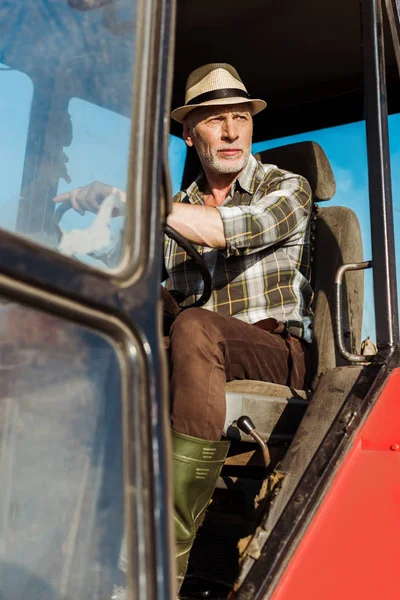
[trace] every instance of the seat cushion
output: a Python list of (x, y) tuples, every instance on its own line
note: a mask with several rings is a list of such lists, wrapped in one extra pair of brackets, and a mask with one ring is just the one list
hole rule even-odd
[(253, 421), (259, 434), (266, 440), (285, 441), (291, 440), (303, 416), (308, 404), (308, 392), (301, 390), (297, 390), (281, 385), (261, 381), (235, 380), (226, 384), (226, 416), (224, 433), (229, 439), (252, 442), (254, 441), (252, 437), (241, 432), (236, 425), (238, 418), (243, 415), (249, 416)]
[(263, 396), (283, 398), (295, 398), (308, 399), (308, 392), (301, 390), (297, 390), (286, 386), (263, 381), (249, 380), (234, 380), (226, 383), (226, 392), (230, 392), (259, 395)]

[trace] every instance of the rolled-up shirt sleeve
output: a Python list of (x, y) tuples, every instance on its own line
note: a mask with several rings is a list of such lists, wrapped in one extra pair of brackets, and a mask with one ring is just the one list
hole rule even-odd
[(311, 212), (312, 200), (310, 186), (304, 177), (290, 173), (280, 171), (280, 176), (273, 177), (264, 188), (261, 193), (256, 191), (250, 205), (236, 206), (223, 206), (217, 207), (222, 219), (226, 241), (226, 249), (222, 251), (225, 256), (248, 254), (284, 241), (300, 232), (305, 228)]

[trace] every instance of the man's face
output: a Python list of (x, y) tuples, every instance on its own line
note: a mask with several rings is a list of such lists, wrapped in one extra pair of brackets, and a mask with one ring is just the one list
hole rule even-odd
[(253, 126), (250, 104), (237, 104), (237, 105), (213, 106), (196, 109), (189, 114), (185, 122), (183, 136), (188, 146), (194, 146), (198, 154), (204, 169), (220, 174), (236, 174), (243, 170), (248, 161), (251, 149)]

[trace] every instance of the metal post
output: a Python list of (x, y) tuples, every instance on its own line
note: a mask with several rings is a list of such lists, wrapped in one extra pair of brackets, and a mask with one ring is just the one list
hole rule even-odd
[(383, 30), (381, 0), (361, 0), (365, 95), (365, 102), (368, 162), (371, 232), (376, 330), (378, 350), (383, 350), (392, 347), (399, 343), (399, 329), (394, 235), (388, 123)]
[(400, 76), (400, 0), (385, 0), (386, 14), (389, 23), (395, 56)]

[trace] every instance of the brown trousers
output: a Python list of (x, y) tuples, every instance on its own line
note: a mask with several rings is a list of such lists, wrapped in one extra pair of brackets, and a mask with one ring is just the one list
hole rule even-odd
[[(306, 345), (288, 334), (282, 334), (277, 322), (273, 319), (268, 319), (256, 325), (250, 325), (233, 317), (220, 315), (202, 308), (194, 308), (183, 312), (177, 317), (171, 327), (169, 343), (171, 374), (172, 414), (172, 428), (178, 432), (209, 440), (220, 440), (222, 433), (226, 414), (225, 393), (225, 382), (237, 379), (250, 379), (288, 385), (297, 389), (301, 389), (306, 386), (308, 374), (308, 353)], [(271, 328), (277, 332), (272, 334)]]

